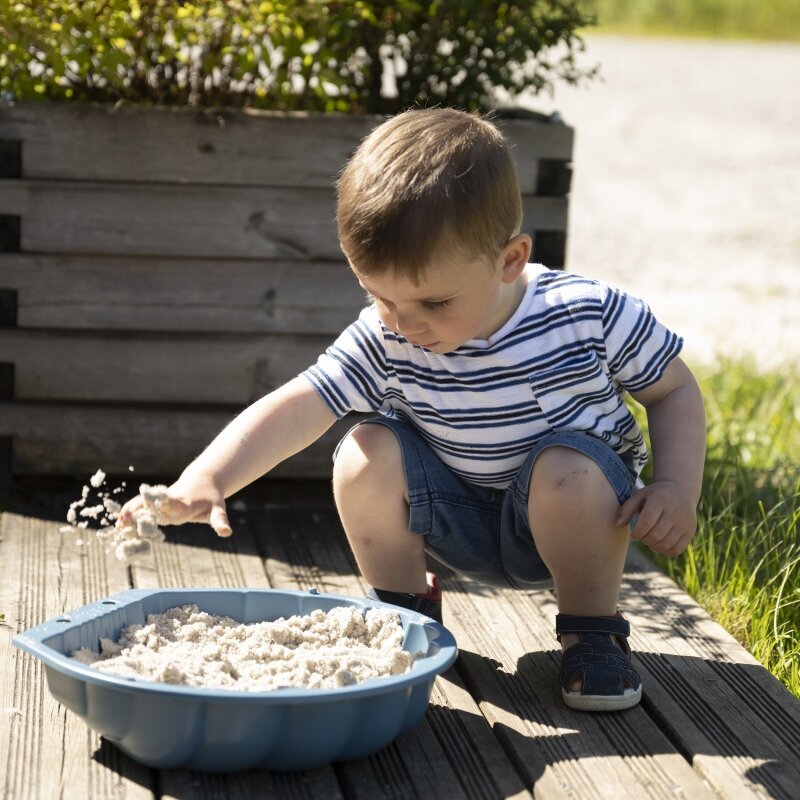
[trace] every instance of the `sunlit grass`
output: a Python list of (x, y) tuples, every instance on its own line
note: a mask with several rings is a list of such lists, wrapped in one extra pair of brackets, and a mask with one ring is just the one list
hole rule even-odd
[(800, 41), (800, 0), (688, 0), (583, 0), (582, 6), (597, 15), (599, 26), (595, 30), (620, 33), (789, 41)]
[(685, 553), (674, 559), (655, 558), (658, 564), (766, 667), (800, 698), (800, 393), (800, 369), (763, 373), (750, 364), (728, 362), (698, 373), (708, 415), (708, 450), (697, 534)]

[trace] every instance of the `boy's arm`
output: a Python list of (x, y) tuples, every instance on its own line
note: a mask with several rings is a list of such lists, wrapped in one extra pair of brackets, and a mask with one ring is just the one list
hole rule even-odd
[(696, 530), (696, 508), (700, 498), (706, 439), (705, 413), (701, 393), (693, 375), (680, 358), (676, 358), (669, 365), (659, 381), (643, 390), (632, 394), (633, 398), (646, 407), (654, 463), (653, 482), (637, 492), (622, 507), (616, 524), (625, 526), (637, 512), (639, 517), (631, 535), (646, 544), (654, 551), (669, 556), (677, 555), (685, 550)]
[[(169, 487), (167, 498), (161, 505), (160, 510), (167, 524), (180, 524), (190, 521), (208, 522), (220, 536), (230, 536), (232, 531), (226, 514), (224, 499), (268, 472), (278, 464), (317, 440), (337, 419), (306, 378), (298, 377), (255, 402), (234, 419), (184, 471), (177, 481)], [(134, 511), (143, 503), (138, 496), (125, 505), (121, 512), (118, 524), (129, 524)]]

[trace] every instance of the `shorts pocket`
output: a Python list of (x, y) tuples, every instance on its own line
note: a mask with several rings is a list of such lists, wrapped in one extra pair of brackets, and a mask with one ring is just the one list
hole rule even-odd
[(552, 430), (564, 430), (600, 432), (608, 426), (601, 421), (616, 413), (622, 402), (609, 377), (603, 370), (599, 360), (592, 352), (582, 354), (555, 368), (539, 372), (530, 378), (531, 388)]

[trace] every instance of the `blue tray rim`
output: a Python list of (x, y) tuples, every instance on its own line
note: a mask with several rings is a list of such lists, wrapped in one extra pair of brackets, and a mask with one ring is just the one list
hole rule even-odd
[[(438, 622), (421, 614), (367, 598), (357, 598), (325, 592), (267, 588), (162, 587), (153, 589), (128, 589), (97, 601), (65, 612), (13, 636), (11, 644), (37, 658), (50, 668), (88, 683), (130, 693), (149, 692), (184, 700), (225, 703), (258, 702), (271, 704), (355, 701), (360, 698), (402, 689), (432, 680), (455, 663), (458, 653), (455, 640), (451, 632)], [(440, 649), (435, 654), (414, 662), (410, 671), (401, 675), (370, 679), (359, 684), (333, 689), (282, 688), (264, 692), (254, 692), (230, 689), (187, 687), (114, 675), (97, 670), (53, 649), (42, 641), (76, 624), (81, 624), (103, 613), (108, 613), (110, 605), (124, 605), (160, 593), (186, 594), (188, 600), (199, 593), (265, 593), (328, 599), (363, 608), (386, 608), (399, 614), (403, 620), (424, 625), (436, 633), (430, 642)], [(82, 616), (84, 620), (72, 621), (73, 616)], [(58, 622), (70, 617), (68, 622)]]

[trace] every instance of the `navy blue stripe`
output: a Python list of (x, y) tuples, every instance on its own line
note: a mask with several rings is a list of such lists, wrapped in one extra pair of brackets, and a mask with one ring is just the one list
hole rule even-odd
[[(319, 395), (338, 419), (342, 417), (350, 410), (344, 402), (344, 397), (337, 387), (330, 381), (325, 373), (315, 367), (311, 367), (303, 373), (312, 384)], [(342, 399), (337, 402), (337, 397)]]

